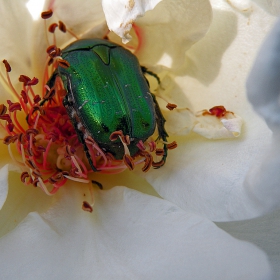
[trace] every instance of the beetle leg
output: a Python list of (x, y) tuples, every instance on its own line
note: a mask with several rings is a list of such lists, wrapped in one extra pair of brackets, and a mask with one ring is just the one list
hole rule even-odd
[(55, 81), (57, 77), (58, 73), (56, 69), (47, 83), (46, 85), (51, 89), (50, 91), (47, 91), (47, 92), (43, 98), (43, 99), (40, 103), (40, 104), (38, 105), (43, 106), (46, 101), (50, 100), (49, 96), (54, 86), (55, 86)]
[[(160, 139), (161, 139), (165, 142), (167, 142), (168, 133), (166, 131), (164, 126), (166, 121), (161, 111), (157, 101), (155, 95), (151, 93), (154, 103), (155, 107), (156, 117), (157, 127), (159, 135), (157, 140)], [(166, 143), (164, 143), (164, 149), (163, 147), (164, 152), (162, 158), (163, 164), (162, 164), (159, 166), (155, 166), (155, 168), (158, 168), (165, 164), (165, 160), (166, 162), (168, 148)]]
[[(156, 99), (155, 95), (151, 93), (154, 103), (155, 108), (156, 116), (157, 127), (159, 135), (157, 140), (163, 139), (162, 140), (165, 142), (167, 142), (168, 133), (166, 131), (164, 126), (166, 121), (163, 115)], [(166, 161), (168, 148), (166, 143), (164, 143), (164, 149), (163, 147), (164, 152), (162, 158), (162, 159), (159, 163), (155, 163), (153, 164), (154, 168), (159, 168), (164, 165), (165, 161)], [(148, 74), (156, 79), (159, 85), (160, 85), (161, 82), (159, 77), (158, 76), (158, 75), (153, 72), (148, 70), (146, 67), (142, 66), (141, 65), (141, 69), (143, 73), (144, 74)], [(149, 86), (149, 82), (148, 79), (144, 76)]]
[[(159, 77), (158, 76), (158, 75), (153, 72), (148, 70), (146, 67), (142, 66), (141, 65), (141, 69), (144, 75), (145, 73), (150, 74), (148, 75), (153, 76), (157, 81), (160, 86), (160, 84), (161, 82)], [(149, 85), (149, 82), (148, 83)]]
[(90, 155), (89, 150), (87, 146), (85, 141), (83, 132), (78, 128), (78, 123), (74, 116), (73, 118), (71, 112), (74, 112), (74, 108), (72, 106), (71, 102), (69, 102), (68, 97), (67, 95), (63, 100), (63, 104), (67, 111), (68, 115), (69, 116), (77, 134), (79, 141), (82, 143), (86, 156), (91, 167), (94, 172), (98, 172), (98, 171), (94, 165)]

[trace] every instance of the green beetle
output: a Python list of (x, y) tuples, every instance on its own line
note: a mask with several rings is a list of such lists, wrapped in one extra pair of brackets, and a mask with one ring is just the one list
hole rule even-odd
[[(157, 126), (159, 134), (159, 138), (166, 142), (168, 135), (164, 128), (165, 121), (154, 95), (150, 93), (149, 84), (143, 73), (153, 75), (159, 80), (157, 76), (145, 68), (140, 66), (137, 57), (121, 46), (106, 40), (100, 39), (85, 39), (83, 40), (78, 40), (62, 50), (61, 57), (69, 63), (69, 67), (66, 68), (59, 66), (53, 74), (47, 84), (50, 88), (54, 88), (55, 80), (58, 75), (62, 80), (67, 94), (64, 99), (63, 103), (74, 126), (80, 141), (84, 145), (84, 149), (92, 169), (98, 171), (94, 165), (90, 156), (85, 140), (89, 137), (93, 139), (105, 153), (109, 153), (113, 155), (115, 159), (122, 159), (124, 155), (124, 148), (120, 140), (112, 141), (111, 134), (117, 131), (122, 131), (123, 135), (128, 135), (130, 142), (128, 146), (131, 156), (135, 156), (139, 151), (137, 144), (141, 141), (146, 141), (154, 132)], [(164, 163), (167, 156), (167, 147), (164, 143), (164, 153), (163, 157)]]

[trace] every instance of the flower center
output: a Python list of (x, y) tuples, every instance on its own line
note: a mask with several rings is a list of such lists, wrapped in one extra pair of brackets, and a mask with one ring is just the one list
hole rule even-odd
[[(61, 79), (57, 77), (52, 88), (46, 85), (52, 74), (58, 67), (69, 68), (69, 63), (61, 58), (61, 51), (55, 44), (55, 35), (53, 44), (46, 49), (48, 55), (42, 81), (44, 86), (42, 91), (38, 94), (36, 85), (40, 82), (36, 77), (32, 79), (24, 75), (19, 76), (19, 80), (22, 84), (22, 90), (17, 92), (10, 79), (11, 66), (5, 59), (3, 62), (6, 69), (6, 79), (1, 75), (15, 97), (16, 101), (7, 100), (7, 105), (0, 104), (0, 124), (7, 134), (3, 141), (8, 147), (11, 158), (23, 169), (21, 177), (23, 183), (38, 186), (48, 195), (52, 195), (69, 180), (85, 183), (90, 183), (89, 174), (96, 170), (101, 173), (112, 174), (118, 173), (127, 169), (132, 170), (138, 165), (142, 165), (142, 171), (147, 172), (152, 166), (156, 168), (161, 167), (165, 161), (165, 149), (171, 149), (176, 148), (177, 144), (153, 140), (159, 136), (151, 136), (145, 141), (140, 140), (136, 145), (139, 151), (132, 157), (128, 149), (131, 139), (120, 130), (112, 132), (110, 138), (112, 142), (119, 140), (124, 149), (124, 155), (122, 159), (116, 159), (112, 154), (101, 149), (98, 143), (90, 136), (85, 136), (82, 142), (77, 133), (77, 129), (65, 106), (65, 98), (67, 94)], [(60, 21), (49, 26), (48, 31), (54, 34), (57, 27), (63, 32), (69, 31), (64, 24)], [(42, 18), (47, 19), (52, 15), (52, 11), (42, 12)], [(170, 110), (175, 108), (175, 104), (167, 104)], [(161, 158), (154, 162), (154, 158)], [(82, 126), (82, 122), (76, 122)], [(85, 130), (84, 135), (89, 134)], [(158, 147), (159, 144), (165, 148)]]

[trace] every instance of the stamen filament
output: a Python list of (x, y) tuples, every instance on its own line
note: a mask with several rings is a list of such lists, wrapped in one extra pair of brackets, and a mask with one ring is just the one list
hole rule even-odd
[(8, 147), (8, 151), (11, 158), (14, 162), (21, 166), (24, 166), (24, 164), (23, 164), (17, 160), (15, 158), (12, 152), (11, 148), (11, 144), (9, 144)]
[(83, 177), (87, 177), (82, 173), (82, 171), (75, 157), (73, 156), (71, 156), (72, 164), (73, 162), (74, 166), (78, 169), (77, 175), (78, 174)]
[(46, 150), (47, 151), (43, 152), (43, 165), (44, 169), (47, 169), (46, 164), (47, 166), (47, 156), (51, 146), (52, 142), (52, 138), (51, 137), (46, 148)]
[(66, 175), (64, 175), (64, 177), (70, 180), (83, 183), (89, 183), (90, 181), (91, 180), (87, 180), (74, 177)]
[(8, 82), (9, 87), (12, 89), (12, 93), (14, 94), (14, 97), (18, 99), (19, 101), (20, 97), (17, 92), (13, 86), (11, 82), (10, 77), (8, 72), (6, 72), (6, 75)]
[(50, 45), (48, 37), (48, 29), (46, 19), (44, 19), (44, 24), (45, 34), (45, 38), (48, 46), (49, 45)]
[(88, 171), (86, 167), (82, 161), (78, 156), (74, 155), (75, 158), (82, 167), (84, 171), (85, 175), (86, 173), (87, 175)]
[(37, 127), (40, 115), (40, 113), (39, 111), (36, 117), (35, 122), (33, 126), (34, 129), (38, 128)]
[(49, 192), (45, 184), (41, 178), (39, 177), (38, 176), (39, 183), (38, 184), (41, 189), (48, 195), (50, 196), (53, 195), (53, 194)]
[(15, 110), (13, 113), (13, 120), (14, 120), (16, 124), (15, 128), (21, 132), (24, 133), (25, 131), (20, 124), (17, 119), (16, 112)]

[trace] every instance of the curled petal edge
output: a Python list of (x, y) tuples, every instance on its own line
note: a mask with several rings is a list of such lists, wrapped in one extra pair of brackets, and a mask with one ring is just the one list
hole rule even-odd
[(115, 1), (107, 0), (103, 0), (102, 3), (103, 9), (108, 26), (108, 28), (122, 38), (122, 42), (125, 44), (129, 42), (132, 38), (129, 32), (131, 28), (133, 23), (137, 18), (142, 16), (148, 11), (153, 9), (161, 0), (113, 0)]

